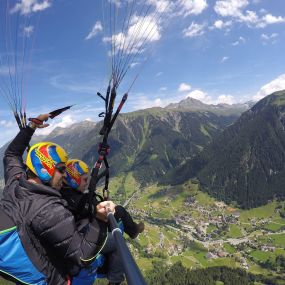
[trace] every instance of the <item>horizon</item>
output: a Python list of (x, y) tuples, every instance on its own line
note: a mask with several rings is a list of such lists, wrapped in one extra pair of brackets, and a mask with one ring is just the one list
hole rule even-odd
[[(46, 136), (52, 133), (54, 130), (59, 129), (66, 129), (73, 126), (77, 124), (80, 124), (86, 122), (94, 123), (95, 124), (104, 120), (104, 119), (98, 117), (98, 118), (94, 120), (90, 118), (82, 119), (84, 120), (74, 122), (70, 124), (66, 125), (64, 121), (60, 123), (52, 125), (52, 124), (48, 127), (44, 129), (37, 129), (37, 132), (35, 132), (34, 136)], [(199, 100), (192, 97), (186, 97), (186, 98), (181, 100), (181, 101), (175, 103), (171, 103), (168, 105), (163, 107), (158, 106), (149, 107), (132, 111), (126, 112), (120, 112), (120, 116), (122, 114), (126, 114), (130, 113), (137, 112), (154, 108), (160, 108), (164, 109), (169, 107), (169, 105), (176, 104), (180, 104), (181, 102), (186, 100), (189, 99), (194, 100), (201, 103), (205, 105), (217, 106), (221, 105), (225, 106), (245, 105), (248, 103), (252, 103), (256, 104), (260, 101), (251, 101), (253, 100), (243, 102), (235, 103), (229, 104), (231, 103), (205, 103)], [(4, 146), (7, 142), (4, 142), (6, 143), (0, 145), (0, 148)], [(264, 98), (260, 99), (261, 100)]]
[[(86, 118), (80, 121), (73, 122), (72, 124), (65, 125), (65, 122), (63, 121), (60, 123), (52, 125), (52, 124), (48, 127), (44, 129), (39, 129), (35, 132), (34, 136), (46, 136), (50, 134), (55, 130), (59, 128), (61, 129), (65, 129), (73, 126), (77, 124), (82, 124), (80, 123), (86, 122), (97, 123), (103, 120), (103, 119), (98, 117), (98, 118), (94, 120), (90, 118)], [(157, 106), (159, 107), (154, 106), (127, 112), (122, 112), (119, 114), (126, 114), (134, 112), (137, 112), (153, 108), (161, 108), (166, 109), (169, 105), (173, 104), (180, 103), (184, 100), (191, 99), (195, 100), (203, 104), (208, 105), (218, 106), (219, 105), (226, 105), (231, 106), (240, 104), (244, 104), (249, 103), (254, 101), (248, 101), (241, 103), (234, 103), (230, 104), (226, 103), (218, 103), (214, 104), (210, 103), (204, 103), (201, 101), (197, 99), (190, 97), (186, 97), (186, 98), (181, 100), (181, 101), (175, 103), (171, 103), (168, 105), (163, 107)], [(0, 144), (0, 148), (2, 148), (9, 140), (4, 143)], [(16, 131), (17, 133), (17, 129), (16, 127)], [(50, 122), (51, 121), (47, 122), (50, 123)]]
[[(122, 112), (130, 112), (155, 107), (164, 107), (172, 103), (177, 103), (189, 97), (196, 99), (206, 104), (234, 104), (243, 103), (253, 100), (257, 101), (267, 95), (279, 90), (285, 89), (285, 77), (283, 49), (285, 41), (285, 8), (282, 0), (267, 1), (261, 0), (243, 0), (239, 1), (227, 0), (188, 0), (175, 2), (181, 7), (178, 22), (175, 9), (171, 10), (171, 0), (160, 0), (165, 5), (169, 5), (168, 14), (168, 23), (155, 23), (157, 34), (155, 39), (150, 43), (152, 51), (145, 51), (145, 56), (150, 58), (147, 63), (135, 62), (133, 70), (144, 67)], [(97, 90), (105, 94), (108, 56), (106, 49), (105, 27), (102, 18), (102, 10), (99, 3), (88, 0), (83, 5), (73, 0), (47, 1), (35, 0), (19, 0), (13, 2), (10, 12), (11, 17), (17, 13), (29, 15), (32, 23), (36, 23), (36, 17), (41, 17), (38, 25), (25, 27), (25, 32), (35, 37), (35, 44), (31, 51), (32, 57), (26, 69), (27, 74), (24, 78), (28, 117), (36, 116), (67, 105), (76, 104), (74, 108), (51, 121), (51, 130), (58, 126), (67, 127), (75, 123), (88, 119), (96, 122), (98, 114), (103, 110), (103, 103), (96, 95)], [(4, 144), (17, 134), (17, 126), (5, 100), (0, 95), (0, 146)], [(6, 66), (0, 64), (0, 77), (8, 76)], [(118, 95), (118, 100), (129, 82), (131, 78), (127, 78)], [(6, 50), (0, 42), (0, 60)], [(148, 5), (157, 5), (153, 0), (147, 0)], [(2, 32), (0, 39), (4, 46), (5, 38)], [(4, 6), (2, 1), (0, 8), (2, 11)]]

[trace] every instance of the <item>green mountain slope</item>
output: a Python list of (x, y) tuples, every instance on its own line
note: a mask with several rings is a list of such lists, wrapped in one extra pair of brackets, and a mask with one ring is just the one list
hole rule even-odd
[(247, 208), (262, 205), (275, 197), (285, 199), (285, 91), (279, 91), (263, 99), (248, 111), (244, 113), (234, 124), (230, 126), (207, 147), (200, 155), (189, 161), (182, 167), (170, 175), (167, 182), (171, 181), (176, 173), (178, 178), (178, 184), (192, 176), (197, 176), (201, 184), (202, 189), (212, 195), (227, 202), (236, 201), (239, 206)]

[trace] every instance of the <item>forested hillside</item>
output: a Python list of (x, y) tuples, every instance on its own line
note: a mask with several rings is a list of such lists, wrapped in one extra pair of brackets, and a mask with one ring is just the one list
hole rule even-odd
[(187, 161), (187, 163), (166, 176), (164, 183), (170, 183), (174, 181), (179, 184), (191, 177), (197, 177), (200, 182), (202, 190), (207, 192), (211, 195), (228, 203), (235, 202), (241, 207), (249, 208), (259, 206), (264, 204), (275, 197), (285, 199), (285, 100), (285, 91), (280, 91), (266, 97), (245, 113), (232, 125), (225, 129), (222, 134), (218, 136), (196, 157)]

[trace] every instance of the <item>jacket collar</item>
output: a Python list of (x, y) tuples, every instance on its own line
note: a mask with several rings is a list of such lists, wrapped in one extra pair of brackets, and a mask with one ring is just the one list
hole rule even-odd
[(19, 185), (27, 189), (28, 191), (39, 194), (43, 194), (53, 196), (62, 197), (60, 191), (57, 190), (49, 186), (43, 184), (39, 184), (30, 182), (24, 178), (22, 176), (19, 180)]

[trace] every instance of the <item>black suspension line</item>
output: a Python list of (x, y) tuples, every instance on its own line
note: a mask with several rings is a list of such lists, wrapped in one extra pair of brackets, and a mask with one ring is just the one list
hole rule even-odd
[(122, 62), (120, 67), (118, 67), (118, 69), (120, 72), (121, 75), (122, 71), (123, 70), (124, 70), (131, 54), (138, 41), (138, 37), (144, 24), (144, 22), (146, 19), (149, 11), (151, 7), (150, 6), (146, 7), (146, 11), (145, 11), (143, 16), (140, 16), (143, 14), (144, 6), (143, 6), (140, 13), (139, 14), (138, 18), (141, 19), (140, 22), (133, 26), (135, 27), (133, 33), (128, 38), (126, 37), (128, 40), (128, 44), (125, 50), (121, 52), (124, 54), (124, 59)]
[[(160, 17), (158, 18), (154, 17), (155, 21), (154, 20), (153, 26), (145, 37), (142, 34), (141, 39), (143, 39), (143, 41), (139, 48), (138, 47), (137, 52), (132, 55), (132, 57), (130, 57), (129, 61), (128, 61), (126, 69), (120, 74), (119, 81), (119, 85), (123, 79), (130, 68), (132, 64), (138, 56), (139, 55), (141, 54), (148, 44), (149, 41), (150, 43), (155, 35), (155, 30), (154, 30), (156, 26), (159, 22), (163, 15), (164, 11), (163, 12), (158, 14), (160, 14)], [(149, 27), (150, 29), (151, 24), (149, 24), (146, 30), (145, 28), (145, 31), (147, 31)], [(146, 62), (145, 60), (144, 64)]]

